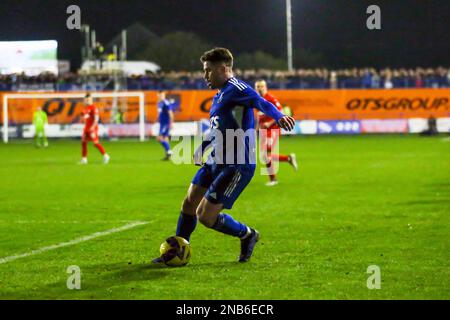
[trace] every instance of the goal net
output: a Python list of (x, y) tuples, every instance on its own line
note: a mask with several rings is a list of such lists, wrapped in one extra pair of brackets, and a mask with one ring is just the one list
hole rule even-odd
[[(84, 126), (81, 115), (84, 105), (85, 93), (18, 93), (16, 94), (3, 94), (1, 113), (2, 127), (2, 139), (6, 143), (13, 138), (21, 139), (34, 138), (33, 114), (40, 107), (48, 116), (48, 126), (46, 126), (46, 135), (50, 138), (70, 138), (80, 137)], [(98, 107), (100, 116), (99, 125), (99, 136), (105, 138), (135, 137), (143, 141), (150, 135), (150, 127), (146, 126), (145, 103), (145, 92), (91, 92), (94, 99), (94, 105)]]

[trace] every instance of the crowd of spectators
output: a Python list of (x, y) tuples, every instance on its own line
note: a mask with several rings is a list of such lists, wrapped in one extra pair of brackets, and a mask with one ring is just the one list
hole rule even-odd
[[(273, 89), (339, 89), (350, 88), (354, 89), (403, 88), (437, 88), (450, 87), (450, 68), (439, 67), (435, 68), (418, 68), (412, 69), (393, 69), (387, 68), (379, 70), (373, 68), (328, 70), (324, 68), (312, 69), (300, 69), (292, 71), (254, 70), (235, 70), (236, 76), (252, 85), (257, 79), (265, 79), (268, 83), (269, 87)], [(89, 82), (90, 88), (86, 88), (86, 79), (76, 73), (68, 73), (58, 76), (49, 73), (45, 73), (38, 76), (25, 76), (24, 74), (0, 75), (0, 91), (24, 91), (39, 90), (52, 91), (91, 90), (113, 90), (114, 84), (111, 77), (106, 75), (96, 78), (94, 82)], [(160, 72), (160, 73), (126, 77), (128, 90), (183, 89), (207, 89), (202, 72)]]

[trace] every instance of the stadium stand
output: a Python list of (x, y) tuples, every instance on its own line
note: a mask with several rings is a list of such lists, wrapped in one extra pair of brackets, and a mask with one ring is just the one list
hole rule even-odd
[[(291, 72), (285, 71), (259, 70), (242, 70), (236, 69), (236, 76), (251, 84), (258, 79), (266, 79), (270, 88), (275, 89), (336, 89), (421, 88), (445, 88), (450, 87), (450, 68), (439, 67), (434, 69), (418, 67), (414, 69), (393, 69), (387, 68), (379, 70), (373, 68), (328, 70), (324, 68), (318, 69), (298, 69)], [(0, 91), (71, 91), (84, 90), (82, 77), (75, 73), (67, 73), (59, 76), (49, 73), (45, 73), (38, 76), (28, 76), (21, 74), (0, 75)], [(207, 89), (202, 72), (161, 72), (157, 74), (150, 73), (144, 76), (131, 76), (127, 78), (127, 90), (157, 90), (161, 89), (174, 90), (200, 90)], [(113, 83), (108, 83), (108, 76), (97, 78), (98, 84), (89, 90), (100, 91), (113, 89)]]

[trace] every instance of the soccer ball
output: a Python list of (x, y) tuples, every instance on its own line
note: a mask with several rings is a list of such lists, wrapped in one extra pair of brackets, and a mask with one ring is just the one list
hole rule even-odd
[(160, 249), (161, 257), (164, 263), (169, 266), (182, 266), (186, 265), (189, 261), (191, 256), (191, 247), (188, 241), (181, 237), (176, 236), (172, 236), (168, 238), (161, 244)]

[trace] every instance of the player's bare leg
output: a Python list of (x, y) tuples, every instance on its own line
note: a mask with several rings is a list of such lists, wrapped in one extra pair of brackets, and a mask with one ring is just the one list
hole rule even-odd
[(197, 209), (196, 213), (199, 220), (203, 225), (209, 228), (213, 228), (214, 224), (215, 224), (220, 213), (223, 209), (223, 204), (216, 204), (212, 203), (205, 198), (203, 198), (200, 203)]
[(182, 212), (188, 215), (195, 216), (196, 216), (196, 211), (198, 206), (200, 202), (203, 198), (205, 193), (206, 193), (207, 189), (202, 187), (198, 185), (191, 184), (189, 188), (186, 196), (182, 204)]
[(197, 209), (197, 216), (200, 222), (207, 227), (231, 236), (239, 237), (241, 242), (241, 250), (239, 258), (239, 262), (247, 262), (252, 256), (255, 245), (259, 239), (259, 232), (233, 219), (230, 215), (222, 213), (223, 208), (223, 204), (215, 204), (203, 197)]

